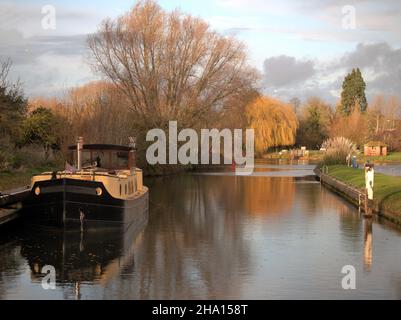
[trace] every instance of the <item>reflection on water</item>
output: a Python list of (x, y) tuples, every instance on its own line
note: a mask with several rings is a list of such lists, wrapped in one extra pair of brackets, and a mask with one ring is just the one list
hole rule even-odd
[[(171, 177), (153, 178), (146, 181), (150, 188), (150, 214), (148, 224), (135, 232), (111, 232), (74, 233), (21, 230), (5, 233), (0, 238), (0, 298), (89, 299), (200, 299), (339, 298), (401, 298), (401, 246), (400, 229), (382, 221), (363, 220), (356, 209), (309, 177), (311, 168), (302, 166), (298, 168), (266, 168), (266, 176), (233, 176), (229, 174), (187, 174)], [(341, 287), (343, 265), (353, 265), (357, 272), (357, 291), (344, 291)], [(43, 265), (54, 265), (57, 273), (57, 290), (44, 291), (41, 286)], [(283, 171), (282, 176), (268, 176), (268, 172)], [(291, 175), (296, 171), (307, 170), (306, 176)]]
[(102, 280), (107, 277), (112, 265), (117, 262), (121, 265), (122, 257), (126, 257), (129, 253), (134, 240), (134, 233), (129, 230), (123, 233), (120, 229), (97, 232), (95, 231), (81, 232), (65, 232), (46, 229), (41, 229), (37, 230), (26, 230), (20, 240), (21, 248), (21, 254), (26, 260), (31, 270), (31, 280), (40, 283), (43, 277), (42, 268), (46, 265), (55, 266), (57, 282), (66, 283), (94, 282)]
[(370, 219), (366, 219), (364, 223), (364, 261), (365, 267), (367, 271), (371, 271), (372, 264), (373, 260), (373, 250), (372, 246), (373, 242), (372, 235), (372, 222)]
[[(8, 231), (4, 238), (10, 238), (10, 232), (17, 232), (18, 236), (11, 241), (0, 246), (0, 254), (2, 258), (0, 264), (0, 297), (10, 293), (2, 287), (8, 283), (4, 276), (9, 277), (9, 272), (15, 277), (20, 277), (22, 269), (29, 269), (29, 281), (37, 287), (41, 287), (42, 281), (46, 281), (43, 267), (50, 266), (55, 267), (57, 287), (63, 287), (68, 290), (62, 291), (62, 298), (69, 299), (81, 299), (81, 284), (99, 284), (104, 285), (114, 277), (123, 272), (130, 272), (134, 265), (134, 248), (141, 240), (142, 226), (132, 226), (126, 230), (117, 229), (65, 232), (57, 229), (36, 227), (35, 229), (24, 227), (20, 230), (14, 230)], [(25, 298), (41, 298), (36, 296), (21, 296)], [(20, 298), (19, 293), (13, 298)]]

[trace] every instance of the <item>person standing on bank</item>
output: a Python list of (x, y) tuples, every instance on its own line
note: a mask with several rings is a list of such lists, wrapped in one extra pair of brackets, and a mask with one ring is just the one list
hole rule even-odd
[(372, 215), (373, 200), (373, 196), (374, 192), (373, 193), (374, 183), (374, 171), (373, 164), (367, 163), (365, 166), (365, 181), (367, 197), (367, 208), (368, 212), (365, 214)]
[(355, 169), (359, 168), (358, 167), (357, 161), (357, 157), (355, 156), (353, 156), (352, 159), (352, 167)]

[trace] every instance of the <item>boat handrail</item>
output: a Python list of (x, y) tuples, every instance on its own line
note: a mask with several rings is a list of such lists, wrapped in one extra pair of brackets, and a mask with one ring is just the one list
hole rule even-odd
[(44, 176), (51, 175), (54, 173), (59, 176), (63, 177), (76, 175), (77, 176), (104, 176), (114, 178), (128, 178), (128, 174), (125, 172), (118, 172), (118, 171), (114, 173), (98, 171), (92, 170), (94, 171), (79, 171), (75, 172), (67, 171), (44, 172), (33, 176)]

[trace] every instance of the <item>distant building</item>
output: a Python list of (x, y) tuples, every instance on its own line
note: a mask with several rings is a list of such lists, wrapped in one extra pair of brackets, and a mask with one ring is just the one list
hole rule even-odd
[(378, 141), (372, 141), (364, 145), (364, 155), (367, 156), (387, 156), (387, 149), (388, 149), (386, 144), (382, 142)]

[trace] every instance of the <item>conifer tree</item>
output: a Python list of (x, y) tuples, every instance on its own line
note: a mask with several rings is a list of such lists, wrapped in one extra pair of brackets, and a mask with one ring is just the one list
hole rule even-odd
[(351, 73), (347, 74), (343, 82), (342, 88), (341, 99), (341, 103), (338, 111), (344, 115), (350, 115), (354, 110), (354, 108), (357, 104), (360, 108), (361, 113), (362, 112), (366, 111), (367, 106), (367, 102), (365, 92), (366, 85), (363, 78), (359, 68), (353, 69)]

